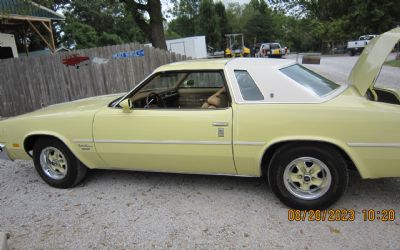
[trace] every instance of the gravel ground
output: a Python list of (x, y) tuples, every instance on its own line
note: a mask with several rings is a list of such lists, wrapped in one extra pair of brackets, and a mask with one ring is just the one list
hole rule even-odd
[[(298, 222), (288, 221), (288, 209), (277, 200), (263, 179), (213, 176), (168, 174), (96, 170), (90, 172), (84, 183), (73, 189), (63, 190), (52, 188), (45, 184), (35, 172), (32, 162), (22, 161), (9, 162), (0, 160), (0, 231), (9, 233), (9, 249), (165, 249), (221, 249), (226, 248), (263, 249), (267, 248), (298, 249), (337, 249), (341, 248), (354, 249), (400, 249), (400, 179), (361, 180), (356, 173), (352, 173), (348, 190), (344, 196), (333, 208), (353, 209), (357, 212), (355, 222)], [(363, 222), (362, 209), (396, 209), (396, 220), (392, 222)], [(325, 68), (343, 73), (331, 74), (338, 77), (347, 73), (324, 63), (339, 61), (338, 65), (343, 65), (342, 60), (350, 65), (354, 59), (349, 57), (332, 57), (322, 59), (322, 65), (318, 66), (321, 74)]]

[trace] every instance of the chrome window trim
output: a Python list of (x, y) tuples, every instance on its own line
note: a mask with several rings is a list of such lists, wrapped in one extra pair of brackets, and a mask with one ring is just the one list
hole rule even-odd
[(116, 102), (115, 103), (112, 107), (115, 108), (124, 100), (132, 93), (138, 88), (142, 85), (156, 73), (154, 71), (151, 73), (144, 79), (138, 84), (130, 91), (125, 95), (122, 97)]
[[(134, 93), (137, 89), (142, 87), (142, 85), (146, 84), (150, 79), (154, 77), (158, 74), (160, 74), (168, 72), (187, 73), (210, 72), (220, 72), (223, 79), (223, 84), (225, 88), (229, 90), (229, 84), (226, 77), (225, 71), (222, 67), (222, 69), (204, 69), (198, 68), (200, 69), (189, 69), (175, 70), (177, 69), (172, 70), (158, 71), (157, 69), (152, 72), (144, 79), (131, 90), (117, 101), (111, 107), (110, 103), (108, 106), (113, 108), (117, 108), (118, 105), (129, 96)], [(232, 96), (232, 92), (228, 91), (229, 97), (228, 95), (229, 101), (229, 105), (227, 108), (231, 108), (232, 104), (234, 98)], [(155, 109), (156, 110), (168, 110), (168, 108), (164, 109), (163, 108)], [(177, 110), (186, 110), (184, 109), (178, 109), (174, 108)], [(149, 110), (151, 109), (143, 108), (142, 109)], [(201, 108), (197, 109), (195, 110), (201, 110)]]

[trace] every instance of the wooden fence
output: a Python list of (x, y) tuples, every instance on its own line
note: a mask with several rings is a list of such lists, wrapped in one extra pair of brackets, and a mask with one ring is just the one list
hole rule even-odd
[[(18, 115), (49, 105), (93, 96), (113, 93), (126, 92), (131, 89), (142, 80), (157, 67), (172, 62), (186, 60), (185, 56), (145, 46), (135, 43), (111, 46), (60, 53), (53, 55), (0, 60), (0, 116), (7, 117)], [(62, 64), (63, 59), (72, 54), (78, 54), (82, 56), (88, 56), (90, 60), (82, 63), (78, 68)], [(112, 55), (116, 53), (138, 50), (144, 49), (144, 56), (113, 59)], [(92, 60), (97, 57), (102, 59), (96, 62)]]

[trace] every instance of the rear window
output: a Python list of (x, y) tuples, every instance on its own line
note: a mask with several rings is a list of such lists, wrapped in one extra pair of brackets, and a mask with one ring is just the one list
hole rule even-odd
[(323, 77), (300, 65), (296, 64), (279, 70), (289, 77), (301, 85), (312, 91), (319, 96), (323, 96), (328, 94), (341, 86)]
[(264, 97), (254, 81), (247, 71), (243, 70), (236, 70), (234, 71), (239, 87), (240, 91), (244, 100), (255, 101), (260, 100), (264, 100)]

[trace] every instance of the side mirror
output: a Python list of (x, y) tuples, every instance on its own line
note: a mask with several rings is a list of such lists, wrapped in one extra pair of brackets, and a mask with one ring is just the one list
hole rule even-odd
[(126, 99), (121, 102), (120, 103), (119, 105), (121, 106), (124, 112), (132, 112), (133, 105), (130, 99), (128, 98)]

